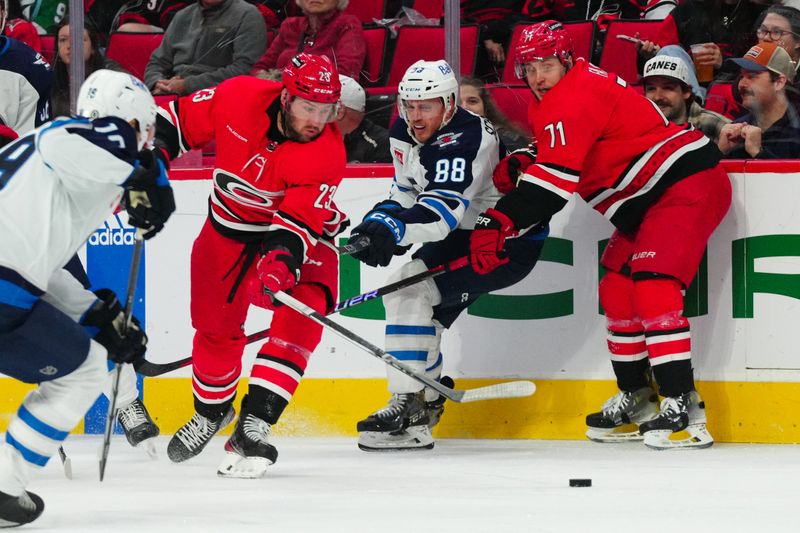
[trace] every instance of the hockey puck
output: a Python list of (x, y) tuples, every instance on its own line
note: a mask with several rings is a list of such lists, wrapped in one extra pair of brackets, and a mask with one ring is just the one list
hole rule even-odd
[(569, 486), (572, 487), (591, 487), (592, 485), (592, 480), (590, 479), (570, 479), (569, 482)]

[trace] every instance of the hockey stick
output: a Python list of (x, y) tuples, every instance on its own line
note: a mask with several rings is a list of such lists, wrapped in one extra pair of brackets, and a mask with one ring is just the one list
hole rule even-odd
[[(435, 277), (443, 273), (459, 269), (469, 264), (467, 256), (446, 263), (379, 288), (347, 299), (337, 303), (332, 313), (337, 313), (345, 309), (351, 308), (366, 302), (386, 295), (424, 280)], [(141, 359), (134, 363), (134, 367), (139, 374), (146, 377), (154, 377), (182, 368), (191, 364), (192, 357), (188, 357), (173, 362), (160, 364)], [(270, 327), (247, 336), (245, 343), (249, 344), (269, 337)]]
[(59, 455), (61, 460), (64, 471), (65, 477), (70, 480), (73, 479), (71, 464), (71, 460), (66, 454), (63, 446), (60, 446), (58, 450)]
[(273, 297), (301, 314), (332, 330), (347, 340), (357, 345), (372, 355), (382, 360), (388, 365), (405, 374), (417, 381), (435, 390), (448, 399), (459, 403), (463, 403), (493, 399), (530, 396), (535, 392), (536, 388), (535, 384), (529, 381), (515, 381), (466, 390), (455, 390), (444, 385), (437, 381), (417, 372), (399, 361), (395, 357), (311, 308), (283, 291), (271, 293)]
[[(114, 376), (111, 394), (109, 399), (109, 403), (99, 467), (99, 478), (102, 483), (104, 476), (110, 445), (111, 434), (113, 430), (116, 412), (116, 403), (118, 395), (122, 364), (117, 362), (114, 372)], [(124, 333), (130, 327), (132, 316), (132, 311), (144, 241), (142, 237), (141, 232), (137, 230), (134, 243), (134, 247), (129, 275), (126, 299), (126, 303), (124, 311)]]
[(351, 244), (345, 244), (336, 248), (340, 255), (351, 255), (358, 252), (362, 251), (368, 247), (369, 247), (371, 241), (369, 235), (361, 235)]

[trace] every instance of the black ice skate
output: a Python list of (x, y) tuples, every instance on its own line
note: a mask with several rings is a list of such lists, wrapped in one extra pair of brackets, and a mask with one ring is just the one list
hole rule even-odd
[(44, 501), (37, 495), (30, 492), (24, 492), (19, 497), (0, 492), (0, 528), (8, 528), (18, 526), (32, 522), (40, 516), (44, 509)]
[[(440, 394), (439, 394), (437, 398), (433, 400), (425, 402), (425, 406), (429, 419), (428, 427), (432, 429), (439, 423), (444, 410), (444, 406), (446, 398)], [(443, 385), (452, 389), (455, 385), (453, 379), (448, 376), (442, 376), (438, 381)]]
[(251, 478), (259, 478), (264, 474), (268, 466), (274, 464), (278, 456), (278, 450), (267, 441), (271, 431), (270, 424), (254, 415), (242, 413), (233, 434), (225, 445), (226, 456), (218, 468), (218, 475), (222, 477)]
[(157, 437), (160, 433), (158, 426), (154, 423), (142, 401), (137, 398), (131, 404), (117, 411), (117, 418), (125, 433), (127, 439), (131, 446), (136, 447), (144, 442), (148, 455), (155, 456), (155, 449), (151, 441), (147, 442), (150, 439)]
[(587, 415), (586, 419), (587, 429), (586, 435), (590, 440), (598, 442), (613, 442), (636, 441), (643, 440), (639, 428), (629, 426), (641, 424), (657, 415), (657, 396), (651, 387), (644, 387), (633, 392), (621, 391), (606, 401), (603, 405), (601, 411)]
[[(714, 444), (713, 438), (707, 430), (706, 425), (705, 406), (697, 391), (691, 391), (676, 397), (667, 397), (661, 402), (660, 413), (654, 418), (640, 425), (640, 430), (644, 438), (644, 444), (650, 448), (659, 450), (689, 448), (707, 448)], [(671, 439), (671, 435), (685, 430), (690, 435), (687, 439)]]
[(386, 407), (379, 410), (357, 424), (357, 430), (360, 434), (358, 444), (359, 448), (365, 451), (393, 451), (417, 449), (432, 449), (434, 444), (429, 425), (429, 418), (424, 400), (424, 390), (417, 393), (394, 394)]
[(219, 420), (212, 420), (197, 413), (183, 426), (177, 431), (168, 444), (167, 453), (171, 461), (176, 463), (185, 461), (199, 454), (215, 434), (232, 422), (236, 413), (231, 405), (225, 413)]

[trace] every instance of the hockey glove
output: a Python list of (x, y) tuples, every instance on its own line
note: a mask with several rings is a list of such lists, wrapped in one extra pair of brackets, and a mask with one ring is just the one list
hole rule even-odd
[(491, 208), (477, 217), (474, 229), (470, 237), (470, 261), (475, 272), (482, 275), (488, 274), (498, 267), (509, 262), (503, 251), (506, 238), (514, 232), (513, 223), (509, 217), (496, 209)]
[(516, 188), (518, 179), (520, 175), (525, 169), (536, 161), (536, 145), (532, 143), (525, 147), (512, 152), (506, 157), (501, 160), (495, 168), (492, 178), (495, 186), (501, 194), (506, 194)]
[(124, 311), (115, 293), (109, 289), (101, 289), (94, 292), (99, 300), (87, 311), (80, 322), (93, 336), (94, 340), (107, 349), (109, 359), (117, 363), (132, 363), (145, 355), (148, 339), (136, 317), (131, 317), (131, 323), (126, 328)]
[(258, 277), (266, 289), (271, 292), (286, 291), (295, 286), (300, 276), (300, 264), (289, 251), (286, 247), (278, 246), (272, 249), (267, 250), (258, 262), (256, 268)]
[(362, 223), (352, 230), (348, 244), (352, 244), (364, 236), (369, 237), (369, 246), (362, 250), (351, 255), (369, 266), (387, 266), (398, 249), (405, 251), (402, 247), (398, 247), (398, 242), (402, 239), (405, 232), (405, 224), (401, 221), (380, 211), (373, 211), (367, 215)]
[(174, 195), (166, 173), (167, 167), (166, 158), (161, 150), (157, 148), (153, 150), (144, 150), (139, 153), (139, 164), (126, 183), (125, 202), (130, 224), (142, 230), (143, 239), (147, 240), (153, 237), (160, 231), (175, 209)]

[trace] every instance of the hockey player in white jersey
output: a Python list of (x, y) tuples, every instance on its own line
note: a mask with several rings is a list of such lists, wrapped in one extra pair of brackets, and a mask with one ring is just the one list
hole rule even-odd
[(64, 266), (125, 196), (129, 219), (148, 239), (160, 230), (174, 208), (174, 200), (163, 164), (139, 152), (152, 140), (157, 107), (145, 86), (129, 74), (98, 70), (85, 81), (78, 97), (78, 113), (86, 118), (56, 120), (37, 129), (0, 149), (0, 373), (40, 386), (28, 394), (9, 425), (0, 450), (0, 528), (20, 525), (36, 519), (45, 507), (40, 497), (25, 490), (32, 473), (45, 465), (102, 390), (107, 380), (106, 358), (129, 364), (144, 354), (147, 338), (137, 323), (123, 327), (124, 310), (111, 292), (87, 299), (87, 292)]
[[(394, 255), (403, 255), (413, 244), (423, 244), (410, 261), (391, 277), (389, 281), (396, 281), (468, 255), (470, 234), (477, 216), (482, 210), (494, 206), (500, 196), (492, 181), (492, 171), (505, 151), (491, 122), (458, 106), (458, 83), (450, 66), (444, 60), (415, 62), (406, 72), (398, 87), (400, 115), (390, 130), (390, 147), (396, 175), (387, 199), (377, 204), (351, 233), (351, 244), (366, 236), (371, 240), (369, 248), (353, 256), (371, 266), (386, 266)], [(386, 350), (405, 364), (435, 379), (441, 379), (442, 359), (439, 348), (442, 331), (453, 323), (460, 313), (483, 294), (512, 285), (527, 276), (535, 265), (548, 232), (547, 220), (509, 242), (507, 260), (491, 279), (478, 275), (469, 266), (453, 270), (386, 296)], [(366, 451), (433, 448), (431, 430), (443, 412), (444, 397), (388, 366), (388, 386), (392, 396), (389, 404), (358, 423), (359, 447)]]

